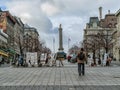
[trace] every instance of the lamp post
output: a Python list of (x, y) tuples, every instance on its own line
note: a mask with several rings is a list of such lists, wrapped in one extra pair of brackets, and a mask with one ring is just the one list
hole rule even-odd
[(26, 64), (26, 54), (29, 50), (29, 42), (30, 44), (29, 37), (31, 37), (27, 34), (25, 35), (24, 36), (24, 60)]

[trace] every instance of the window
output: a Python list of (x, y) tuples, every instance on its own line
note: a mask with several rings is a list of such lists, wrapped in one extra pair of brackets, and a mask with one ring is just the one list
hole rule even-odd
[(111, 28), (112, 26), (111, 22), (110, 24), (109, 22), (108, 27)]

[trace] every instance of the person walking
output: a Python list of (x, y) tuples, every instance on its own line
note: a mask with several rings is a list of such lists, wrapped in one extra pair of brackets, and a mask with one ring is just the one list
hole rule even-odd
[(45, 64), (49, 63), (48, 62), (48, 53), (46, 57)]
[(91, 66), (93, 62), (92, 63), (92, 58), (89, 54), (88, 57), (88, 64), (90, 68)]
[(86, 53), (85, 53), (83, 48), (81, 48), (81, 49), (77, 56), (78, 69), (79, 76), (80, 76), (82, 75), (80, 74), (85, 75), (85, 64), (84, 64), (86, 60)]

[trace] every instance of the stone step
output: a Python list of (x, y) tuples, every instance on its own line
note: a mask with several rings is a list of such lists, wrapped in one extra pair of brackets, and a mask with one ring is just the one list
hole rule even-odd
[(90, 85), (86, 85), (74, 86), (67, 86), (63, 85), (59, 86), (55, 85), (57, 86), (53, 85), (55, 86), (41, 86), (43, 85), (39, 86), (33, 86), (35, 85), (31, 86), (0, 86), (0, 90), (120, 90), (120, 86), (118, 85), (114, 85), (108, 86), (110, 85), (106, 86), (107, 85), (103, 86)]

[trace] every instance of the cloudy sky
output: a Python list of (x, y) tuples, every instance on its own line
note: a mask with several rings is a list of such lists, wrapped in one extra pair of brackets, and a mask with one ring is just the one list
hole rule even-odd
[(11, 14), (19, 17), (22, 19), (23, 23), (27, 24), (33, 27), (37, 28), (37, 29), (39, 33), (40, 37), (41, 40), (45, 41), (47, 47), (49, 47), (53, 52), (53, 38), (55, 38), (55, 51), (58, 51), (58, 46), (59, 48), (58, 41), (58, 28), (59, 24), (62, 24), (63, 32), (63, 46), (66, 52), (68, 49), (68, 38), (70, 38), (70, 47), (75, 44), (79, 45), (79, 42), (83, 40), (83, 29), (84, 29), (87, 22), (89, 22), (89, 17), (98, 16), (99, 18), (99, 14), (98, 9), (101, 5), (103, 8), (103, 19), (106, 12), (107, 14), (109, 9), (111, 12), (112, 13), (116, 13), (117, 10), (120, 9), (120, 0), (0, 0), (0, 6), (2, 10), (9, 10)]

